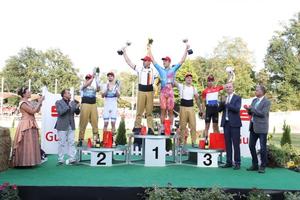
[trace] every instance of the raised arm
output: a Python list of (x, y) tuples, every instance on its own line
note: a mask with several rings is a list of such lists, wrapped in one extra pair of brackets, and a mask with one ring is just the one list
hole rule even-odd
[(28, 104), (24, 102), (20, 105), (20, 109), (21, 108), (27, 112), (28, 113), (32, 114), (32, 115), (39, 112), (42, 105), (43, 98), (42, 100), (40, 100), (41, 98), (39, 99), (37, 104), (34, 108), (28, 105)]
[(150, 55), (153, 65), (156, 65), (157, 63), (154, 58), (152, 52), (151, 47), (149, 44), (147, 47), (147, 53), (149, 57)]
[(93, 76), (92, 78), (88, 80), (82, 85), (81, 89), (85, 89), (86, 87), (90, 86), (94, 78)]
[(132, 63), (132, 62), (129, 58), (127, 54), (125, 47), (123, 50), (123, 56), (127, 64), (134, 70), (135, 70), (136, 66), (136, 65)]
[(190, 48), (190, 45), (186, 45), (186, 48), (182, 57), (181, 61), (179, 63), (181, 66), (185, 61), (188, 53), (188, 49)]

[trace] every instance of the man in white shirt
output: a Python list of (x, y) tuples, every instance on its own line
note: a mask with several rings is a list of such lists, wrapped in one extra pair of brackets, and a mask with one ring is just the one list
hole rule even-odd
[(201, 113), (201, 107), (199, 99), (199, 95), (197, 91), (192, 85), (192, 74), (188, 72), (185, 76), (185, 84), (182, 84), (175, 82), (175, 86), (179, 89), (180, 99), (181, 97), (180, 108), (180, 112), (179, 116), (180, 124), (180, 145), (184, 145), (184, 140), (185, 135), (184, 134), (187, 124), (189, 125), (191, 135), (192, 139), (192, 146), (195, 147), (196, 141), (196, 118), (194, 108), (194, 98), (195, 100), (197, 105)]
[[(240, 130), (242, 126), (240, 115), (241, 101), (241, 96), (234, 94), (234, 87), (232, 82), (225, 84), (225, 89), (228, 97), (223, 98), (219, 105), (219, 112), (223, 111), (221, 123), (221, 127), (223, 127), (225, 140), (226, 152), (226, 164), (221, 167), (223, 168), (229, 168), (233, 167), (234, 170), (239, 170), (241, 165), (240, 150)], [(234, 159), (232, 159), (233, 151), (234, 153)]]
[(140, 133), (141, 131), (141, 127), (142, 117), (145, 110), (146, 112), (147, 123), (148, 129), (148, 134), (154, 134), (153, 123), (153, 101), (154, 95), (153, 88), (154, 78), (154, 74), (153, 70), (150, 66), (152, 61), (151, 57), (147, 56), (141, 59), (143, 62), (143, 67), (139, 68), (134, 64), (131, 61), (127, 55), (126, 50), (124, 47), (123, 51), (123, 55), (126, 62), (133, 70), (135, 70), (138, 76), (138, 85), (137, 102), (137, 106), (136, 117), (134, 126), (133, 131), (135, 133)]

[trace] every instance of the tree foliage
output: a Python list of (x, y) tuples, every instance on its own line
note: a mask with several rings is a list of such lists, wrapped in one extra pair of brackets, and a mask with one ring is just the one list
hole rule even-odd
[(41, 92), (41, 87), (46, 86), (50, 92), (54, 92), (55, 86), (55, 79), (59, 80), (58, 81), (58, 92), (65, 88), (73, 87), (78, 90), (80, 81), (77, 75), (78, 71), (72, 67), (72, 63), (69, 57), (65, 55), (58, 49), (49, 49), (44, 52), (33, 48), (28, 47), (22, 50), (16, 55), (12, 56), (7, 60), (5, 65), (1, 74), (5, 79), (5, 91), (11, 92), (15, 92), (19, 88), (23, 86), (28, 86), (29, 82), (29, 79), (31, 79), (31, 90), (33, 93), (37, 93)]
[[(193, 84), (197, 89), (200, 94), (207, 86), (207, 78), (211, 73), (215, 78), (216, 84), (220, 85), (224, 85), (227, 81), (227, 74), (225, 71), (225, 67), (229, 65), (234, 66), (236, 75), (235, 86), (235, 92), (240, 95), (244, 98), (249, 98), (253, 93), (253, 88), (255, 84), (253, 80), (253, 64), (252, 66), (253, 58), (252, 54), (249, 50), (246, 43), (240, 38), (224, 38), (219, 43), (215, 49), (213, 55), (209, 58), (199, 57), (193, 60), (187, 60), (180, 69), (177, 73), (176, 78), (178, 82), (184, 82), (184, 77), (187, 72), (191, 72), (193, 76)], [(175, 97), (178, 97), (178, 91), (175, 91)]]
[(273, 103), (273, 107), (276, 111), (277, 109), (284, 110), (300, 110), (300, 13), (298, 13), (298, 16), (290, 20), (289, 24), (285, 25), (282, 31), (277, 31), (275, 35), (272, 38), (268, 47), (264, 62), (267, 70), (269, 74), (268, 84), (268, 88), (271, 92), (272, 99)]

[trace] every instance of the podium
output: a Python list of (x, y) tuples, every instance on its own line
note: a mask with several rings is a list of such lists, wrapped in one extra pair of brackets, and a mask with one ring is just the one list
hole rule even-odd
[[(132, 139), (134, 138), (138, 138), (142, 139), (142, 159), (137, 160), (133, 160), (132, 161), (131, 156), (129, 156), (129, 163), (132, 164), (141, 164), (148, 167), (162, 167), (167, 165), (168, 164), (166, 158), (166, 139), (173, 139), (174, 144), (176, 144), (176, 139), (177, 137), (172, 135), (168, 136), (162, 135), (131, 135), (129, 138), (129, 147), (132, 143)], [(176, 163), (176, 152), (175, 145), (173, 145), (172, 149), (172, 153), (173, 159), (172, 163)], [(131, 150), (129, 150), (129, 155), (132, 155), (131, 154)]]
[(182, 150), (188, 153), (188, 159), (184, 161), (183, 160), (181, 155), (180, 158), (180, 162), (183, 164), (195, 166), (199, 167), (210, 168), (218, 167), (221, 162), (222, 164), (222, 153), (225, 151), (221, 149), (202, 149), (190, 147), (183, 147), (183, 149)]
[[(118, 147), (108, 148), (93, 148), (81, 147), (77, 148), (78, 155), (79, 159), (78, 159), (80, 164), (87, 164), (93, 167), (107, 167), (115, 165), (126, 164), (128, 164), (128, 146), (116, 146)], [(117, 151), (124, 151), (125, 159), (123, 160), (115, 160), (114, 157), (114, 152)], [(84, 160), (82, 157), (82, 151), (84, 151), (90, 154), (90, 159)]]

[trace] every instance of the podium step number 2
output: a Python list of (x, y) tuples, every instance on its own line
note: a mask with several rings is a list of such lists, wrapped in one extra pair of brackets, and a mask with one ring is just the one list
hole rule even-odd
[(105, 166), (112, 166), (112, 151), (100, 152), (91, 151), (91, 161), (90, 166), (100, 166), (98, 167)]

